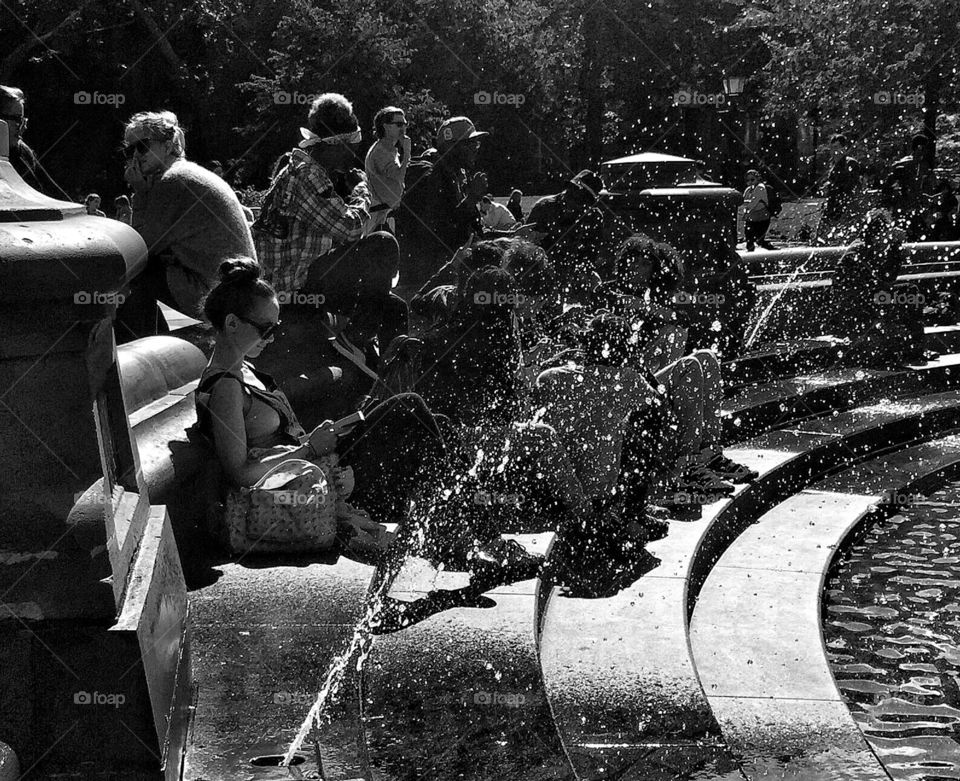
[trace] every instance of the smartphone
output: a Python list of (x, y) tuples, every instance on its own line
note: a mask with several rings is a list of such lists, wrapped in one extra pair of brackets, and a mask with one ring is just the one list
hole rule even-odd
[(366, 419), (362, 411), (359, 410), (338, 420), (333, 423), (333, 429), (337, 431), (347, 428), (349, 428)]

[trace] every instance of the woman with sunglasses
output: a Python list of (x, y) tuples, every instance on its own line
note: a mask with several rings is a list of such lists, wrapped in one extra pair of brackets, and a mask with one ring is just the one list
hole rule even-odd
[(156, 304), (159, 300), (190, 316), (198, 316), (202, 299), (216, 283), (219, 265), (226, 259), (239, 256), (256, 257), (249, 227), (235, 193), (225, 181), (201, 166), (186, 160), (184, 132), (173, 112), (140, 112), (131, 118), (125, 129), (122, 153), (125, 163), (124, 178), (134, 189), (132, 225), (144, 239), (149, 255), (147, 268), (132, 284), (131, 292), (118, 314), (117, 341), (125, 341), (167, 330)]
[[(262, 278), (260, 266), (250, 258), (235, 258), (222, 263), (219, 282), (204, 299), (204, 315), (214, 329), (216, 345), (196, 391), (197, 429), (215, 453), (227, 482), (240, 486), (251, 486), (274, 466), (289, 458), (313, 459), (336, 452), (341, 465), (353, 467), (356, 484), (350, 501), (381, 522), (407, 521), (412, 500), (418, 508), (431, 508), (418, 523), (405, 523), (404, 537), (418, 541), (419, 553), (451, 564), (469, 562), (470, 570), (482, 569), (485, 582), (500, 575), (501, 564), (514, 553), (496, 534), (485, 538), (463, 519), (473, 490), (450, 494), (455, 475), (437, 421), (419, 396), (409, 393), (395, 395), (371, 407), (359, 423), (338, 425), (328, 419), (308, 433), (304, 430), (286, 397), (269, 375), (256, 370), (248, 359), (255, 358), (274, 340), (279, 323), (280, 308), (274, 288)], [(429, 536), (416, 531), (425, 525), (429, 515)]]
[(404, 190), (404, 182), (411, 155), (411, 139), (406, 134), (407, 124), (403, 110), (392, 105), (379, 110), (374, 118), (374, 129), (377, 140), (370, 148), (365, 159), (365, 171), (371, 195), (370, 220), (365, 227), (365, 233), (381, 230), (385, 224), (391, 232), (395, 232), (394, 219), (388, 215), (399, 206)]

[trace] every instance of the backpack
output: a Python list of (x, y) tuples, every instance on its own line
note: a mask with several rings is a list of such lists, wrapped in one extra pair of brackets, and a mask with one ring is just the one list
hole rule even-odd
[(771, 185), (765, 182), (764, 184), (767, 194), (767, 207), (772, 216), (778, 216), (782, 210), (782, 199), (778, 190)]

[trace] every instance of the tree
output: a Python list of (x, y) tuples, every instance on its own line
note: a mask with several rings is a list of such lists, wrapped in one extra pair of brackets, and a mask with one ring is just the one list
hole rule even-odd
[(960, 6), (953, 0), (888, 0), (879, 3), (866, 0), (833, 0), (828, 4), (811, 0), (761, 0), (746, 7), (737, 26), (761, 36), (770, 56), (762, 71), (769, 112), (785, 112), (801, 107), (818, 109), (825, 125), (865, 141), (865, 147), (876, 151), (886, 136), (910, 126), (935, 138), (937, 118), (945, 103), (956, 103), (956, 46), (960, 36)]

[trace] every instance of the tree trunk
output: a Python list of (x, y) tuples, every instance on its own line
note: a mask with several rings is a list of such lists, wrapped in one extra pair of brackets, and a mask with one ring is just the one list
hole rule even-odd
[(583, 50), (580, 80), (580, 89), (585, 111), (585, 138), (584, 149), (587, 165), (597, 169), (603, 158), (603, 124), (604, 102), (602, 90), (602, 79), (603, 67), (600, 54), (602, 23), (597, 5), (589, 0), (584, 5), (582, 21)]

